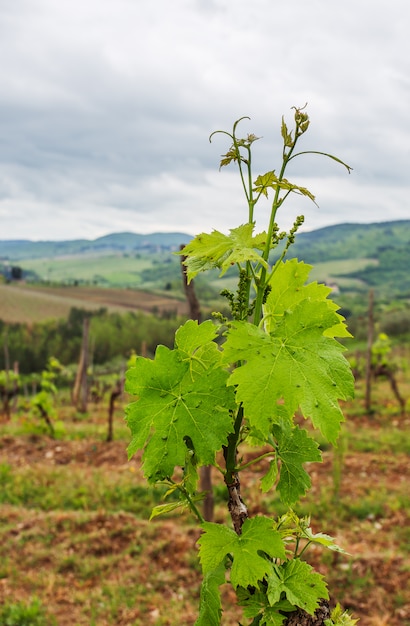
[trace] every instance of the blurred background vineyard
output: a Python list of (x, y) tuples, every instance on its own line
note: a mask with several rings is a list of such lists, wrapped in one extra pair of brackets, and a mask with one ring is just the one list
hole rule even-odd
[[(125, 626), (194, 624), (196, 616), (200, 575), (194, 546), (199, 534), (188, 517), (170, 515), (148, 524), (151, 508), (162, 501), (163, 491), (145, 485), (140, 469), (140, 455), (127, 462), (129, 435), (124, 419), (124, 407), (130, 400), (123, 388), (125, 370), (136, 354), (152, 357), (158, 344), (172, 346), (175, 330), (189, 316), (177, 249), (190, 238), (184, 234), (141, 236), (125, 233), (90, 242), (0, 242), (0, 574), (0, 622), (14, 626)], [(313, 487), (297, 513), (310, 515), (350, 553), (347, 557), (315, 551), (308, 557), (327, 578), (342, 606), (353, 611), (362, 626), (397, 626), (410, 623), (410, 501), (409, 497), (410, 413), (410, 221), (362, 225), (344, 224), (299, 235), (291, 254), (313, 265), (311, 279), (328, 284), (354, 338), (343, 340), (356, 378), (356, 398), (342, 404), (347, 420), (337, 449), (332, 450), (313, 432), (323, 452), (324, 462), (310, 467)], [(220, 281), (213, 271), (194, 280), (204, 320), (215, 310), (228, 311), (219, 290), (236, 288), (229, 273)], [(281, 514), (279, 500), (256, 489), (263, 468), (257, 466), (244, 481), (243, 489), (251, 514)], [(226, 495), (223, 486), (214, 485), (215, 521), (226, 517)], [(233, 608), (225, 616), (226, 623), (236, 623), (240, 617)], [(86, 399), (78, 390), (85, 379)], [(85, 332), (87, 328), (86, 355), (83, 354)]]

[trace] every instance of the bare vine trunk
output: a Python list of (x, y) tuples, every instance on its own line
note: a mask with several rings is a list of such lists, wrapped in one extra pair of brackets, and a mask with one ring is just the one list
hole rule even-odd
[(397, 381), (392, 368), (389, 365), (383, 364), (378, 366), (374, 370), (374, 377), (383, 376), (387, 377), (390, 383), (391, 388), (401, 408), (401, 413), (404, 417), (406, 401), (401, 395), (399, 390)]
[(230, 513), (235, 532), (239, 535), (242, 533), (242, 527), (248, 516), (248, 511), (246, 506), (242, 499), (240, 491), (240, 481), (238, 475), (234, 473), (232, 482), (227, 483), (227, 487), (229, 496), (228, 505), (228, 509)]
[(315, 612), (313, 616), (306, 613), (303, 609), (299, 608), (288, 616), (289, 617), (284, 621), (283, 626), (323, 626), (325, 621), (330, 618), (330, 613), (329, 602), (326, 600), (322, 600), (319, 607)]

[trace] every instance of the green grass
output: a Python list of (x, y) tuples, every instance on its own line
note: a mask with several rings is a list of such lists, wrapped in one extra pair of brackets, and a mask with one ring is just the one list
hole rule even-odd
[(77, 466), (69, 468), (69, 481), (67, 481), (67, 467), (29, 466), (14, 468), (4, 462), (0, 467), (0, 504), (4, 504), (46, 511), (58, 510), (69, 511), (97, 511), (102, 508), (111, 511), (123, 511), (130, 512), (144, 519), (148, 519), (153, 506), (161, 501), (166, 489), (157, 487), (148, 487), (135, 480), (135, 465), (129, 465), (125, 471), (121, 468), (110, 473), (101, 468), (94, 468)]
[(0, 623), (4, 626), (50, 626), (56, 624), (55, 620), (48, 615), (45, 609), (37, 598), (34, 598), (27, 603), (23, 602), (11, 603), (6, 603), (0, 611)]

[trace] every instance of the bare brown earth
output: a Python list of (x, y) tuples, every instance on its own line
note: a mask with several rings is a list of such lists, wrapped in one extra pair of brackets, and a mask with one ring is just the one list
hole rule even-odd
[(35, 286), (22, 284), (16, 285), (0, 285), (0, 319), (6, 322), (19, 323), (34, 323), (53, 318), (65, 318), (72, 307), (83, 308), (90, 310), (105, 308), (109, 311), (123, 313), (129, 311), (153, 313), (174, 312), (178, 315), (187, 315), (187, 305), (185, 301), (136, 290), (89, 287), (59, 287)]
[[(6, 504), (0, 507), (3, 544), (0, 549), (0, 563), (12, 563), (13, 567), (5, 568), (0, 580), (0, 602), (26, 600), (36, 594), (59, 626), (96, 625), (138, 626), (144, 624), (177, 626), (181, 624), (192, 625), (196, 618), (200, 577), (195, 552), (199, 531), (187, 517), (160, 518), (152, 522), (127, 512), (89, 511), (45, 511)], [(312, 520), (313, 530), (330, 533), (352, 556), (312, 549), (307, 559), (328, 578), (332, 604), (338, 601), (360, 619), (359, 626), (401, 626), (410, 624), (410, 565), (408, 544), (410, 537), (410, 510), (401, 505), (408, 490), (410, 476), (409, 459), (405, 454), (388, 455), (356, 452), (345, 456), (338, 501), (361, 503), (375, 494), (389, 494), (389, 507), (381, 506), (377, 513), (349, 515), (327, 512), (325, 525), (320, 518)], [(141, 482), (138, 458), (127, 463), (124, 441), (55, 441), (45, 438), (4, 436), (0, 441), (0, 463), (6, 463), (15, 468), (35, 468), (66, 467), (68, 482), (71, 470), (80, 467), (94, 471), (96, 467), (114, 477), (128, 471), (131, 480)], [(323, 464), (312, 465), (312, 499), (323, 507), (324, 497), (334, 487), (332, 452), (325, 452)], [(249, 500), (250, 513), (275, 513), (260, 493)], [(109, 597), (113, 589), (124, 589), (124, 601), (114, 608)], [(224, 614), (223, 625), (237, 624), (238, 616), (233, 609)], [(250, 487), (259, 479), (258, 468), (248, 474), (244, 487)], [(219, 503), (216, 510), (216, 522), (225, 517), (225, 504)], [(232, 593), (228, 589), (223, 592), (228, 603)]]

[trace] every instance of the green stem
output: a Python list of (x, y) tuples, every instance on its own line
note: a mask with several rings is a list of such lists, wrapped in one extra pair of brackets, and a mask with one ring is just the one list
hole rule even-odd
[[(276, 213), (282, 201), (280, 197), (281, 187), (277, 185), (272, 205), (270, 219), (267, 234), (266, 245), (262, 256), (265, 261), (268, 261), (271, 247), (271, 242), (274, 230), (276, 219)], [(262, 267), (260, 279), (260, 283), (257, 289), (257, 294), (254, 315), (254, 324), (258, 326), (262, 317), (262, 308), (263, 300), (266, 284), (266, 279), (267, 271), (265, 267)], [(298, 126), (295, 133), (295, 139), (287, 154), (284, 153), (282, 165), (278, 179), (279, 182), (283, 180), (287, 165), (290, 159), (298, 138)]]
[(275, 452), (271, 451), (267, 453), (265, 453), (254, 459), (240, 466), (235, 468), (235, 472), (239, 472), (251, 466), (252, 465), (257, 463), (265, 458), (271, 457), (275, 454), (273, 453)]
[(225, 476), (225, 482), (229, 484), (233, 479), (234, 475), (236, 472), (236, 465), (237, 447), (240, 435), (240, 429), (242, 425), (243, 417), (243, 407), (241, 403), (238, 409), (234, 425), (234, 432), (229, 435), (228, 440), (228, 445), (224, 449), (224, 453), (226, 469)]
[[(297, 550), (295, 550), (295, 557), (300, 558), (304, 553), (312, 542), (310, 541), (308, 541), (303, 548), (299, 554), (297, 554)], [(298, 538), (297, 549), (299, 546), (299, 540)]]
[(188, 502), (191, 510), (196, 516), (201, 524), (205, 522), (205, 520), (199, 510), (194, 503), (187, 490), (182, 487), (178, 486), (179, 491), (181, 492)]

